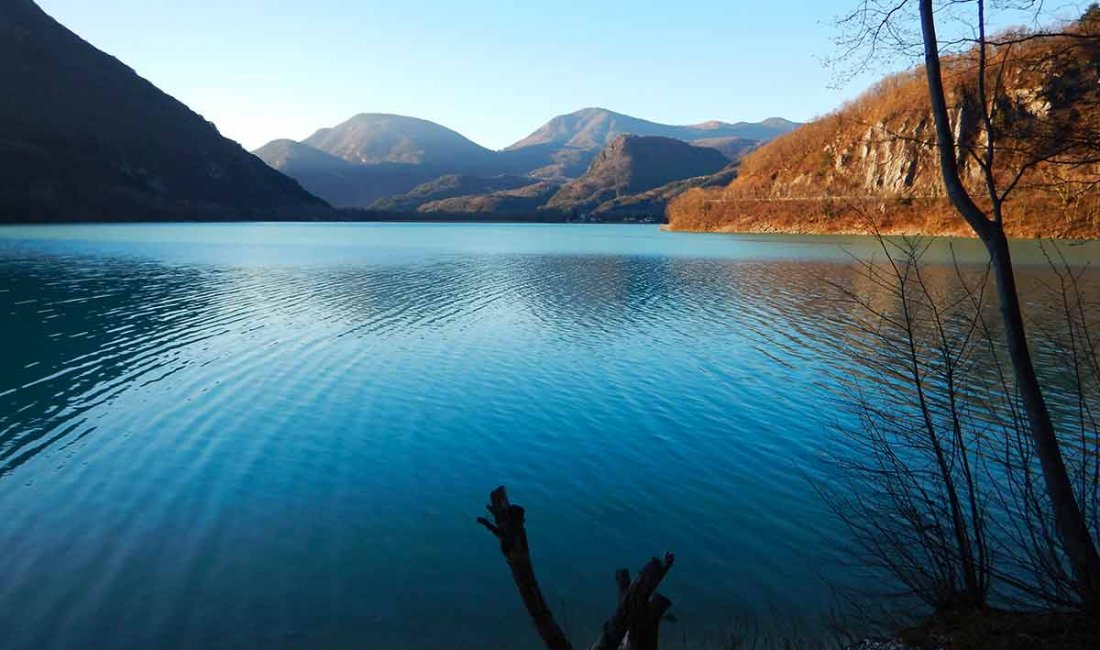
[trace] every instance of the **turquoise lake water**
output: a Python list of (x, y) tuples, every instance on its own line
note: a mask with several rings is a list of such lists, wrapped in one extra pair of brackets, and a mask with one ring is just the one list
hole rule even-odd
[[(526, 506), (533, 556), (547, 596), (578, 646), (587, 645), (615, 604), (614, 571), (672, 549), (678, 559), (663, 588), (679, 620), (665, 628), (670, 647), (712, 639), (733, 621), (820, 627), (835, 604), (832, 587), (854, 581), (843, 551), (846, 536), (809, 484), (830, 479), (821, 457), (829, 428), (844, 418), (832, 379), (848, 372), (832, 351), (848, 310), (829, 285), (853, 281), (852, 256), (870, 255), (876, 244), (867, 238), (666, 234), (653, 226), (342, 224), (0, 227), (0, 350), (0, 646), (14, 650), (60, 648), (538, 648), (495, 541), (475, 523), (493, 486), (506, 484), (514, 501)], [(981, 259), (976, 242), (959, 241), (955, 250), (964, 261)], [(1036, 251), (1021, 243), (1024, 289)], [(1080, 259), (1100, 259), (1095, 245), (1068, 251)], [(945, 245), (936, 247), (929, 259), (946, 263)]]

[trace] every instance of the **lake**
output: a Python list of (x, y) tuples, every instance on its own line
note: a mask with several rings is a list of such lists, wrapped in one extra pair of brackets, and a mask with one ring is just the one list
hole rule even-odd
[[(0, 227), (0, 308), (4, 335), (0, 385), (0, 627), (4, 648), (247, 648), (494, 649), (539, 647), (493, 537), (475, 524), (493, 487), (505, 483), (514, 501), (525, 506), (534, 561), (548, 599), (578, 647), (588, 644), (615, 605), (614, 569), (638, 569), (651, 556), (674, 550), (678, 560), (663, 587), (679, 620), (664, 629), (670, 647), (709, 643), (733, 624), (821, 629), (835, 603), (832, 587), (856, 580), (845, 561), (845, 533), (810, 485), (830, 478), (822, 456), (843, 413), (833, 378), (848, 372), (833, 350), (847, 309), (830, 285), (852, 281), (855, 257), (872, 255), (877, 245), (869, 238), (676, 234), (648, 226), (427, 224), (198, 224)], [(1041, 261), (1036, 245), (1019, 243), (1024, 289)], [(977, 242), (955, 241), (960, 260), (981, 260)], [(1096, 245), (1069, 248), (1075, 260), (1100, 259)], [(929, 258), (947, 263), (944, 243)]]

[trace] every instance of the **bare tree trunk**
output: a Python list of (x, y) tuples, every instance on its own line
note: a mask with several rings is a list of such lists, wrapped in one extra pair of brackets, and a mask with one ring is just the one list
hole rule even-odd
[[(1028, 344), (1007, 240), (999, 215), (993, 221), (977, 206), (963, 185), (959, 174), (956, 149), (944, 90), (932, 0), (920, 0), (919, 5), (931, 107), (935, 122), (941, 171), (947, 192), (953, 204), (984, 243), (989, 253), (996, 282), (1009, 353), (1022, 403), (1026, 411), (1034, 446), (1043, 472), (1045, 484), (1054, 512), (1058, 532), (1075, 577), (1078, 592), (1088, 610), (1100, 613), (1100, 557), (1072, 488), (1053, 425), (1032, 360)], [(998, 196), (990, 197), (996, 205)]]
[(994, 236), (986, 243), (992, 262), (992, 267), (996, 281), (1009, 355), (1013, 365), (1016, 382), (1027, 417), (1036, 451), (1043, 473), (1045, 485), (1052, 503), (1057, 529), (1071, 563), (1080, 594), (1089, 610), (1100, 612), (1100, 556), (1092, 539), (1084, 516), (1072, 487), (1053, 425), (1032, 361), (1023, 321), (1007, 239), (1002, 229), (998, 228)]

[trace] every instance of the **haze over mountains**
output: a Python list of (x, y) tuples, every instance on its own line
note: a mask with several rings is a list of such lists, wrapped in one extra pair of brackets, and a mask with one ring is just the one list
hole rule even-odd
[(328, 207), (289, 178), (274, 171), (225, 137), (210, 123), (158, 89), (117, 60), (93, 47), (48, 16), (32, 0), (4, 0), (0, 5), (0, 78), (4, 87), (0, 110), (0, 220), (6, 221), (279, 218), (289, 211), (301, 219)]
[[(384, 114), (360, 114), (334, 127), (321, 129), (303, 141), (275, 140), (254, 152), (269, 165), (299, 180), (305, 187), (338, 207), (407, 210), (441, 211), (440, 200), (461, 212), (495, 212), (502, 208), (573, 210), (596, 206), (587, 201), (575, 205), (561, 200), (550, 206), (538, 200), (551, 198), (561, 185), (583, 177), (603, 149), (625, 134), (675, 140), (705, 151), (709, 159), (730, 163), (758, 145), (799, 125), (776, 117), (760, 123), (735, 123), (710, 122), (686, 126), (660, 124), (598, 108), (587, 108), (567, 115), (557, 116), (520, 141), (498, 152), (486, 149), (448, 128), (416, 118)], [(677, 180), (697, 176), (697, 169), (689, 165), (680, 170), (665, 165), (663, 173)], [(436, 183), (442, 177), (449, 177), (448, 182)], [(645, 176), (646, 170), (637, 170), (638, 176)]]

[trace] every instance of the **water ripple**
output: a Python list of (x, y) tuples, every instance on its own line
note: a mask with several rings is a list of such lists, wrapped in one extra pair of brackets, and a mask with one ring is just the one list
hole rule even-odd
[(682, 558), (668, 585), (689, 636), (698, 638), (737, 614), (815, 618), (828, 614), (832, 593), (820, 578), (845, 579), (836, 550), (844, 535), (809, 488), (806, 478), (824, 479), (819, 461), (829, 427), (845, 415), (835, 399), (841, 381), (855, 371), (835, 350), (851, 343), (852, 309), (830, 293), (830, 284), (856, 282), (848, 258), (834, 239), (679, 237), (647, 228), (226, 225), (0, 230), (0, 307), (6, 338), (0, 384), (0, 625), (11, 648), (242, 647), (519, 648), (536, 646), (493, 545), (472, 522), (491, 487), (504, 482), (527, 507), (545, 587), (578, 637), (592, 636), (612, 597), (612, 570), (670, 547)]

